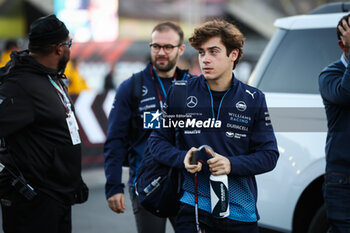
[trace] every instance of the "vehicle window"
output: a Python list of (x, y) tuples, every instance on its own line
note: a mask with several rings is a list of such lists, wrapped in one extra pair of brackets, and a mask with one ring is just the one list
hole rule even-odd
[(341, 51), (337, 43), (336, 33), (335, 28), (328, 28), (330, 29), (295, 30), (287, 31), (284, 37), (268, 65), (258, 87), (265, 92), (299, 93), (307, 93), (314, 94), (319, 93), (318, 88), (318, 77), (321, 71), (330, 63), (340, 58)]

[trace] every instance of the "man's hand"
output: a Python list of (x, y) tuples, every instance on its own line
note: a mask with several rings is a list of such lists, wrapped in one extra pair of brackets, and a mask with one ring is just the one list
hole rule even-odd
[(118, 193), (108, 198), (108, 205), (110, 209), (117, 213), (124, 213), (125, 209), (124, 193)]
[(200, 172), (202, 168), (202, 164), (199, 162), (196, 163), (198, 164), (193, 165), (190, 163), (193, 151), (194, 152), (199, 150), (193, 146), (186, 154), (184, 161), (184, 163), (185, 167), (188, 172), (193, 173)]
[(224, 175), (224, 174), (228, 175), (231, 171), (231, 164), (228, 158), (226, 158), (226, 157), (214, 152), (207, 148), (204, 149), (208, 152), (206, 153), (208, 153), (214, 157), (210, 159), (207, 162), (209, 166), (209, 169), (212, 175)]
[(349, 47), (350, 45), (350, 19), (349, 17), (348, 21), (344, 20), (342, 20), (342, 25), (338, 26), (338, 28), (341, 33), (341, 39), (343, 43), (344, 46)]

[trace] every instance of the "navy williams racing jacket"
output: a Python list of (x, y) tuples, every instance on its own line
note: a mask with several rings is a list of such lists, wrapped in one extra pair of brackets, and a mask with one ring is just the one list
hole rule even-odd
[[(106, 195), (107, 199), (117, 193), (123, 193), (124, 185), (121, 180), (122, 166), (125, 159), (128, 156), (130, 168), (128, 185), (133, 186), (137, 170), (141, 163), (143, 156), (146, 142), (152, 130), (143, 128), (143, 118), (144, 112), (152, 112), (157, 110), (161, 111), (158, 93), (160, 93), (163, 101), (165, 101), (165, 97), (167, 86), (165, 82), (173, 80), (164, 78), (161, 84), (156, 77), (152, 77), (151, 71), (152, 65), (150, 62), (142, 72), (143, 78), (142, 94), (140, 102), (137, 109), (137, 127), (136, 131), (132, 129), (131, 125), (132, 115), (132, 96), (133, 85), (131, 77), (123, 82), (118, 88), (108, 120), (108, 129), (107, 138), (104, 147), (106, 183)], [(176, 68), (176, 79), (179, 80), (187, 79), (192, 76), (187, 71)], [(156, 84), (159, 92), (156, 91)], [(171, 84), (169, 82), (168, 88)], [(164, 92), (162, 91), (164, 87)]]
[[(199, 147), (205, 144), (211, 146), (215, 152), (228, 158), (231, 163), (231, 172), (228, 176), (229, 182), (229, 192), (230, 214), (227, 218), (241, 222), (256, 222), (259, 218), (256, 207), (257, 195), (257, 189), (255, 175), (270, 171), (275, 167), (279, 154), (277, 148), (277, 144), (263, 93), (257, 89), (244, 84), (233, 77), (232, 85), (223, 96), (216, 110), (213, 101), (213, 96), (204, 77), (204, 76), (188, 81), (188, 96), (185, 112), (178, 117), (172, 103), (173, 85), (169, 90), (166, 109), (167, 115), (163, 116), (163, 128), (153, 131), (149, 139), (148, 144), (150, 151), (159, 162), (172, 167), (183, 169), (184, 181), (182, 188), (184, 192), (181, 202), (194, 206), (194, 175), (187, 172), (184, 168), (184, 158), (188, 150), (192, 147)], [(202, 171), (198, 173), (198, 200), (199, 208), (207, 212), (211, 213), (210, 200), (209, 180), (210, 172), (204, 162)], [(179, 128), (175, 139), (175, 124)], [(174, 146), (176, 141), (177, 147)]]

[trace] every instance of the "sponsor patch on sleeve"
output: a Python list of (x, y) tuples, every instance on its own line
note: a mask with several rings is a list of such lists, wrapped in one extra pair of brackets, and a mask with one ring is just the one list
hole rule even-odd
[(266, 112), (264, 113), (265, 115), (265, 125), (267, 126), (271, 126), (272, 125), (271, 120), (269, 113), (270, 112)]

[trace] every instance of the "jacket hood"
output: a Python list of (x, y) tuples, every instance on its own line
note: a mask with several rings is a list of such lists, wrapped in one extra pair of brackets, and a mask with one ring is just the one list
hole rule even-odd
[(36, 61), (33, 57), (29, 55), (29, 50), (23, 50), (25, 51), (13, 52), (10, 54), (11, 59), (5, 66), (0, 69), (0, 79), (4, 77), (4, 76), (11, 75), (29, 73), (34, 73), (40, 75), (49, 75), (53, 77), (57, 77), (60, 76), (57, 70), (46, 67)]

